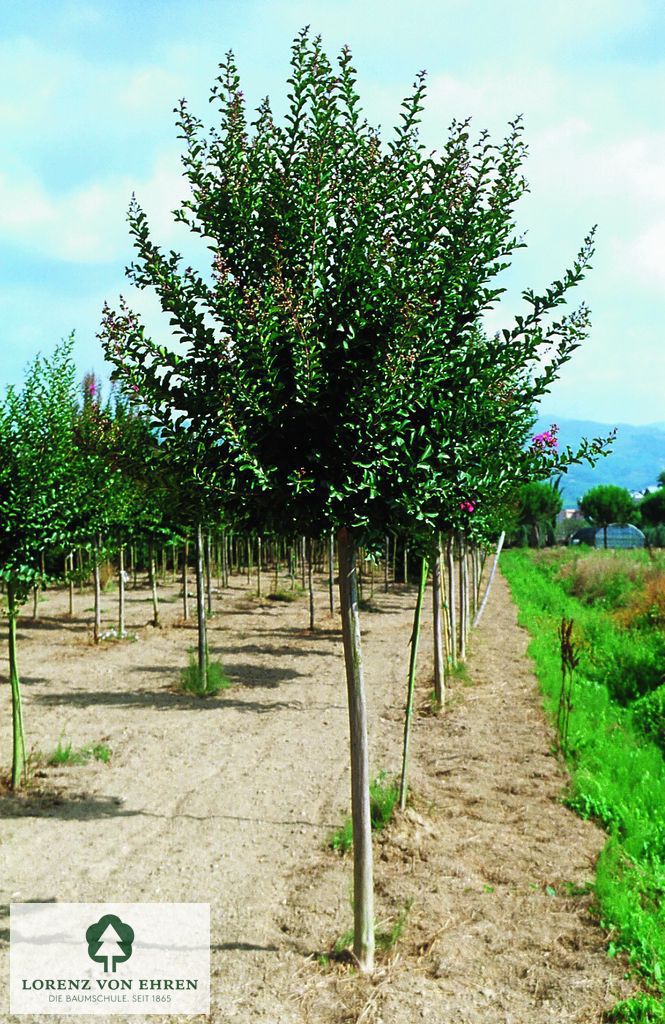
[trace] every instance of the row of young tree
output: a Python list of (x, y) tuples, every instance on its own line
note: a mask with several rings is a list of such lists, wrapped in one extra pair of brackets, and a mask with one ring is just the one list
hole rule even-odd
[[(33, 445), (30, 455), (4, 469), (2, 500), (17, 526), (3, 533), (2, 564), (10, 598), (10, 635), (18, 603), (38, 581), (41, 552), (85, 535), (94, 547), (100, 535), (122, 537), (123, 511), (138, 502), (147, 537), (172, 527), (174, 506), (178, 525), (192, 523), (201, 578), (206, 524), (257, 536), (335, 538), (349, 714), (354, 873), (354, 953), (360, 970), (372, 971), (374, 951), (373, 881), (366, 707), (359, 615), (357, 559), (360, 547), (379, 560), (388, 535), (404, 538), (421, 565), (416, 624), (429, 568), (434, 580), (435, 635), (443, 630), (441, 594), (448, 590), (448, 636), (466, 636), (451, 619), (455, 552), (462, 596), (479, 552), (497, 543), (520, 486), (564, 472), (571, 463), (599, 458), (608, 443), (599, 438), (562, 452), (552, 431), (533, 436), (534, 409), (589, 331), (586, 306), (559, 314), (570, 290), (582, 281), (593, 254), (593, 231), (586, 237), (571, 268), (541, 292), (523, 290), (524, 311), (503, 331), (489, 336), (482, 324), (504, 290), (496, 281), (523, 243), (515, 229), (514, 208), (527, 186), (521, 171), (526, 151), (518, 119), (498, 144), (482, 133), (473, 140), (468, 121), (454, 121), (439, 153), (429, 153), (419, 137), (426, 82), (419, 76), (401, 108), (398, 126), (387, 141), (363, 118), (349, 49), (331, 63), (319, 40), (303, 30), (293, 44), (286, 117), (278, 124), (266, 99), (250, 123), (233, 56), (227, 55), (211, 93), (220, 121), (208, 134), (183, 100), (177, 109), (189, 195), (174, 214), (209, 250), (206, 269), (198, 272), (153, 240), (146, 215), (135, 198), (128, 213), (137, 256), (127, 273), (137, 288), (154, 290), (169, 321), (164, 338), (154, 339), (125, 300), (104, 309), (100, 338), (120, 391), (110, 414), (90, 397), (74, 418), (82, 439), (100, 440), (106, 458), (91, 454), (91, 475), (78, 474), (70, 416), (54, 410), (36, 383), (2, 412), (2, 445)], [(199, 668), (205, 672), (205, 607), (199, 595)], [(417, 632), (414, 628), (404, 750), (408, 739)], [(54, 364), (42, 363), (52, 388), (69, 386)], [(48, 444), (43, 466), (36, 452), (35, 422)], [(39, 502), (31, 498), (36, 465), (39, 461)], [(115, 423), (137, 440), (117, 442)]]

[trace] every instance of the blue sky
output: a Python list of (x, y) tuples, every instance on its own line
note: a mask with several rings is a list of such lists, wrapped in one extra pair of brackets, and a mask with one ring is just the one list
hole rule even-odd
[(472, 116), (474, 125), (500, 135), (514, 114), (524, 113), (530, 153), (526, 171), (532, 190), (519, 207), (519, 227), (527, 232), (528, 248), (518, 255), (504, 309), (492, 316), (491, 327), (506, 326), (519, 307), (519, 287), (542, 287), (560, 275), (592, 223), (599, 226), (594, 268), (579, 292), (594, 314), (592, 336), (567, 368), (544, 405), (544, 412), (611, 423), (665, 421), (665, 346), (662, 342), (665, 283), (665, 5), (659, 0), (439, 0), (340, 2), (333, 0), (187, 0), (1, 0), (0, 19), (0, 385), (20, 381), (27, 361), (75, 329), (80, 370), (104, 368), (96, 337), (102, 304), (124, 292), (156, 332), (163, 329), (150, 296), (133, 292), (123, 274), (132, 254), (124, 216), (133, 190), (148, 212), (155, 238), (196, 258), (195, 243), (174, 226), (169, 212), (184, 194), (172, 109), (182, 95), (208, 123), (215, 115), (206, 98), (219, 61), (229, 48), (236, 53), (246, 94), (255, 103), (268, 92), (277, 110), (284, 95), (291, 39), (305, 23), (322, 34), (329, 52), (351, 44), (368, 118), (388, 130), (417, 70), (428, 69), (429, 93), (424, 126), (425, 141), (433, 148), (442, 142), (452, 117)]

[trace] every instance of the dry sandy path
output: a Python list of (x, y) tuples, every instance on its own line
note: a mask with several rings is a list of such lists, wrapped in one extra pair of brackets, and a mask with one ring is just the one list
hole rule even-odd
[[(278, 1024), (357, 1020), (404, 1024), (426, 1017), (441, 1024), (541, 1024), (596, 1021), (619, 987), (620, 968), (605, 957), (602, 938), (588, 917), (588, 900), (566, 895), (566, 884), (589, 881), (603, 835), (577, 819), (558, 802), (566, 776), (549, 751), (551, 741), (506, 587), (501, 579), (473, 647), (469, 687), (456, 682), (447, 715), (417, 717), (413, 740), (416, 811), (377, 843), (378, 912), (391, 915), (408, 899), (414, 900), (398, 959), (389, 957), (374, 983), (360, 981), (339, 970), (324, 974), (302, 955), (328, 946), (349, 924), (350, 863), (325, 851), (323, 844), (348, 807), (346, 706), (341, 648), (323, 589), (318, 593), (319, 630), (308, 633), (306, 604), (256, 603), (239, 577), (218, 602), (210, 638), (235, 686), (204, 702), (172, 691), (196, 633), (176, 624), (180, 611), (174, 587), (165, 587), (164, 630), (146, 627), (150, 607), (144, 591), (129, 592), (129, 627), (138, 633), (138, 642), (91, 647), (83, 616), (91, 597), (77, 595), (77, 619), (63, 626), (64, 595), (49, 595), (40, 625), (21, 624), (21, 659), (29, 746), (51, 751), (61, 733), (77, 747), (104, 740), (112, 751), (111, 763), (49, 770), (45, 785), (62, 789), (62, 799), (1, 800), (0, 882), (5, 913), (10, 900), (107, 901), (198, 901), (212, 904), (213, 1022)], [(395, 771), (400, 761), (401, 711), (414, 594), (376, 594), (381, 613), (364, 615), (373, 769)], [(8, 687), (1, 687), (0, 748), (6, 763), (10, 747)], [(421, 701), (425, 707), (431, 650), (427, 632), (423, 645)], [(0, 970), (6, 978), (8, 947), (4, 930)], [(112, 624), (113, 595), (104, 600)]]

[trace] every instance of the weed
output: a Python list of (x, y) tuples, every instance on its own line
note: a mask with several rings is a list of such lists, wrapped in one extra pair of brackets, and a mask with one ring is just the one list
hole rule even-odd
[(290, 603), (297, 601), (302, 595), (302, 587), (298, 587), (291, 590), (279, 589), (267, 595), (268, 599), (269, 600), (277, 602)]
[(182, 689), (189, 693), (202, 697), (209, 696), (231, 687), (232, 684), (220, 662), (208, 662), (207, 669), (207, 679), (205, 688), (196, 658), (191, 654), (188, 666), (181, 671), (181, 681)]
[[(399, 787), (397, 781), (388, 777), (386, 772), (381, 772), (370, 785), (370, 809), (371, 827), (373, 831), (381, 831), (391, 819), (399, 797)], [(353, 828), (351, 818), (347, 818), (343, 824), (332, 835), (328, 841), (328, 846), (335, 851), (344, 854), (351, 849), (353, 842)]]
[(665, 1006), (662, 1001), (649, 995), (640, 995), (617, 1003), (604, 1019), (612, 1024), (665, 1024)]
[(375, 931), (375, 940), (377, 948), (381, 950), (386, 951), (393, 948), (401, 937), (404, 931), (406, 925), (408, 914), (412, 905), (412, 901), (408, 900), (392, 923), (388, 922), (382, 927), (378, 925)]
[(74, 750), (72, 742), (64, 743), (62, 736), (58, 741), (57, 747), (47, 759), (46, 763), (50, 766), (75, 765), (81, 765), (92, 759), (108, 763), (110, 759), (110, 749), (104, 744), (91, 745)]

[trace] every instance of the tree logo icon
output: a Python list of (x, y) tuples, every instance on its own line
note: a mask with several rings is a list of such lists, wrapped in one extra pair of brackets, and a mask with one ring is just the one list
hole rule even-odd
[(86, 940), (88, 944), (88, 955), (94, 962), (103, 964), (105, 972), (115, 972), (117, 964), (129, 960), (132, 954), (132, 944), (134, 940), (134, 930), (114, 914), (102, 915), (99, 921), (91, 925), (86, 932)]

